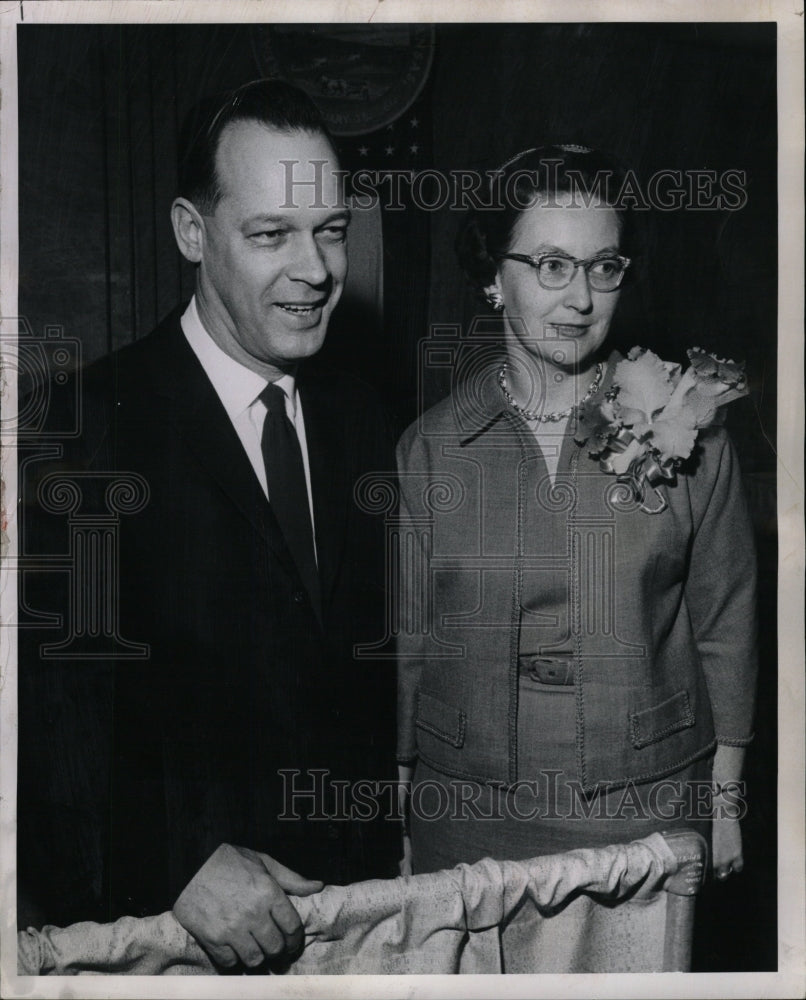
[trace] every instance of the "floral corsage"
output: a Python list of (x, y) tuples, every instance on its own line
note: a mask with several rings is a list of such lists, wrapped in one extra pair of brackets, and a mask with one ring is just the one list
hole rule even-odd
[[(680, 365), (665, 362), (649, 350), (635, 346), (615, 368), (612, 385), (602, 398), (589, 400), (580, 407), (576, 439), (581, 445), (588, 441), (591, 456), (598, 459), (601, 470), (631, 485), (643, 511), (659, 514), (668, 504), (655, 486), (674, 479), (676, 471), (691, 454), (699, 431), (715, 422), (720, 407), (748, 393), (743, 364), (721, 359), (698, 348), (688, 350), (690, 366), (683, 374)], [(645, 499), (647, 487), (652, 487), (660, 502), (658, 507), (647, 506)]]

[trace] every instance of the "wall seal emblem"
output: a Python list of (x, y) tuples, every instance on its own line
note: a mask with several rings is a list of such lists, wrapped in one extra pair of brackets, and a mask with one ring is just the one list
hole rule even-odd
[(256, 27), (253, 42), (256, 59), (263, 75), (281, 78), (305, 91), (320, 107), (332, 132), (338, 136), (355, 136), (375, 131), (392, 123), (409, 108), (419, 95), (427, 79), (433, 60), (435, 33), (432, 25), (293, 25), (275, 24)]

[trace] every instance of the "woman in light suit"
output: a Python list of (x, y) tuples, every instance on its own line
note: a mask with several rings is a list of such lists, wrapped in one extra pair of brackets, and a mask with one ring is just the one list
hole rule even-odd
[[(734, 450), (724, 430), (712, 427), (698, 433), (689, 457), (652, 472), (648, 459), (630, 485), (618, 480), (617, 441), (607, 453), (597, 435), (618, 394), (613, 378), (627, 362), (607, 345), (611, 324), (633, 264), (631, 212), (617, 204), (620, 170), (598, 152), (563, 146), (526, 150), (500, 168), (489, 201), (498, 207), (468, 214), (457, 242), (459, 260), (469, 278), (501, 318), (501, 340), (477, 346), (451, 396), (427, 412), (403, 435), (398, 450), (402, 497), (401, 519), (416, 542), (403, 560), (398, 755), (403, 781), (412, 781), (408, 804), (414, 873), (489, 857), (514, 859), (634, 839), (658, 830), (686, 827), (711, 835), (713, 869), (720, 879), (742, 868), (740, 783), (745, 746), (751, 741), (755, 683), (755, 566), (751, 531)], [(635, 362), (650, 369), (654, 355)]]

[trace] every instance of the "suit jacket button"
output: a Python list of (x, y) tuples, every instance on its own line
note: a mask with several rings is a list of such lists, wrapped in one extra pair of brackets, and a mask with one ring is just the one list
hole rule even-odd
[(299, 603), (303, 603), (305, 599), (305, 595), (303, 591), (299, 590), (294, 592), (293, 597), (294, 602)]

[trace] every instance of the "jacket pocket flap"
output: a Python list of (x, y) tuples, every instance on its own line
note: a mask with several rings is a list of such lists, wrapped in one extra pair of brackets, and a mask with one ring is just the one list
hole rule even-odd
[(466, 716), (464, 712), (446, 704), (439, 699), (421, 690), (418, 694), (416, 726), (456, 748), (462, 747), (464, 743), (466, 726)]
[(683, 689), (657, 705), (630, 714), (630, 735), (633, 746), (638, 749), (659, 741), (676, 732), (694, 726), (695, 719), (690, 706), (688, 692)]

